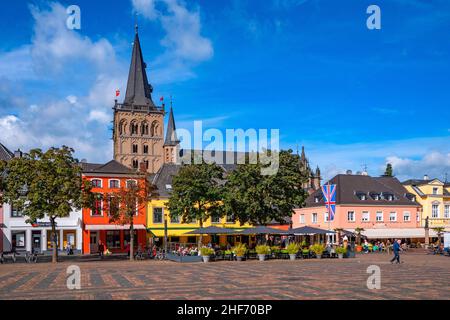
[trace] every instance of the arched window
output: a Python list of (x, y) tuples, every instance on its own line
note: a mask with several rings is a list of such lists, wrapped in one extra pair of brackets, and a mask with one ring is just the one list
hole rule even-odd
[(119, 126), (118, 130), (120, 135), (124, 134), (126, 131), (126, 120), (122, 120), (119, 125)]
[(143, 147), (143, 154), (148, 154), (149, 152), (149, 146), (146, 144), (144, 144)]
[(138, 154), (138, 145), (137, 144), (133, 144), (132, 147), (132, 153), (136, 154), (137, 152)]
[(138, 160), (133, 160), (132, 162), (132, 166), (134, 169), (138, 169), (139, 165)]
[(158, 136), (160, 135), (159, 130), (159, 123), (156, 121), (155, 120), (152, 124), (151, 129), (151, 134), (152, 138), (154, 136)]
[(130, 131), (131, 135), (137, 135), (138, 133), (138, 123), (135, 121), (133, 121), (130, 125)]
[(149, 133), (149, 126), (147, 122), (145, 121), (141, 123), (141, 135), (148, 135)]

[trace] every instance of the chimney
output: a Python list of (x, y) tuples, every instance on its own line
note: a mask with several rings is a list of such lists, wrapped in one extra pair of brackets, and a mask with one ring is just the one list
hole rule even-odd
[(428, 181), (429, 179), (428, 175), (426, 173), (423, 178), (423, 180), (424, 180)]
[(142, 174), (143, 173), (147, 172), (146, 164), (145, 162), (141, 162), (140, 165), (139, 170)]
[(14, 158), (22, 158), (23, 154), (23, 153), (19, 148), (18, 150), (14, 152)]

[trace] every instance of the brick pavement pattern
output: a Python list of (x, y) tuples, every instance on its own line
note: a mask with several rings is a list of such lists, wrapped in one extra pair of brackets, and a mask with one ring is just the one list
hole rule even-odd
[[(9, 263), (0, 265), (0, 299), (62, 299), (66, 300), (79, 299), (133, 299), (137, 300), (158, 299), (236, 299), (240, 300), (253, 299), (368, 299), (372, 300), (387, 299), (450, 299), (450, 257), (427, 255), (422, 252), (409, 252), (402, 255), (403, 263), (399, 265), (393, 265), (389, 263), (391, 257), (386, 254), (362, 254), (353, 259), (300, 260), (294, 261), (285, 260), (255, 261), (224, 261), (207, 263), (179, 263), (167, 261), (114, 261), (66, 262), (55, 265), (49, 263), (27, 264), (15, 264)], [(69, 290), (66, 284), (67, 276), (66, 269), (73, 264), (77, 264), (81, 270), (81, 290)], [(366, 268), (372, 264), (381, 267), (381, 290), (369, 290), (366, 285), (369, 275)]]

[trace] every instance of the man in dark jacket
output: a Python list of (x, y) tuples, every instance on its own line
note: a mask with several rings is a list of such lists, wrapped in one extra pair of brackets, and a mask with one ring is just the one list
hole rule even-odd
[(400, 255), (399, 255), (401, 248), (401, 240), (398, 240), (393, 243), (393, 249), (394, 255), (393, 259), (390, 260), (391, 263), (394, 263), (395, 260), (398, 265), (400, 262)]

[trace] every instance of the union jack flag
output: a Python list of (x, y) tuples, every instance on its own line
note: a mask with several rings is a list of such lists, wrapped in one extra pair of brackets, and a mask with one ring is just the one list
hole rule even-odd
[(334, 219), (336, 203), (336, 185), (328, 184), (323, 186), (322, 187), (322, 192), (324, 197), (324, 201), (328, 212), (329, 221), (333, 221)]

